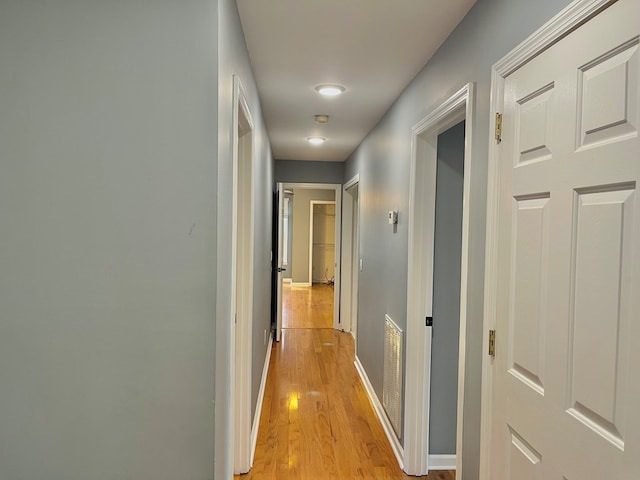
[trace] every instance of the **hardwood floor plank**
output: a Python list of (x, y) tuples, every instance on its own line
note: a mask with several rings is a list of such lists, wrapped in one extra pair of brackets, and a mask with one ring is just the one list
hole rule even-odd
[[(401, 470), (354, 366), (354, 340), (350, 334), (327, 328), (315, 328), (310, 326), (323, 324), (332, 312), (333, 291), (329, 288), (317, 289), (313, 287), (307, 292), (298, 292), (288, 303), (288, 324), (301, 327), (283, 329), (281, 342), (273, 344), (266, 386), (253, 468), (248, 474), (233, 477), (239, 480), (255, 480), (398, 479), (455, 480), (455, 472), (435, 472), (423, 477), (409, 477)], [(302, 315), (310, 318), (295, 318)]]
[(311, 287), (305, 287), (291, 286), (291, 284), (283, 284), (283, 316), (282, 321), (283, 328), (333, 328), (333, 311), (334, 291), (334, 287), (324, 284), (315, 284)]

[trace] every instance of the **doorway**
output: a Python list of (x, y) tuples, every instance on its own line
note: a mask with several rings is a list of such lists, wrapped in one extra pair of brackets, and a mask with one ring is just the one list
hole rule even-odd
[(309, 274), (311, 287), (315, 284), (325, 284), (333, 288), (335, 282), (336, 248), (335, 201), (319, 201), (311, 200), (310, 205), (309, 266)]
[(356, 175), (343, 186), (343, 214), (342, 263), (343, 269), (342, 276), (343, 286), (340, 299), (341, 328), (345, 331), (350, 332), (357, 342), (358, 297), (359, 259), (359, 175)]
[(237, 76), (234, 80), (234, 114), (233, 175), (234, 188), (233, 205), (232, 262), (232, 303), (235, 313), (235, 359), (232, 391), (234, 410), (234, 442), (233, 447), (234, 473), (247, 473), (251, 466), (251, 374), (252, 353), (251, 348), (251, 336), (253, 320), (254, 234), (253, 204), (254, 196), (252, 185), (253, 167), (253, 125), (243, 89)]
[[(473, 84), (467, 84), (413, 127), (409, 216), (409, 245), (404, 424), (404, 471), (412, 475), (425, 475), (432, 469), (456, 469), (458, 478), (462, 477), (462, 442), (464, 402), (468, 251), (470, 173), (473, 106)], [(446, 428), (446, 445), (430, 442), (431, 421), (435, 429)], [(450, 164), (437, 161), (449, 142), (456, 154)], [(438, 169), (441, 173), (440, 200), (441, 214), (437, 213), (438, 187)], [(455, 346), (453, 353), (442, 348), (444, 343)], [(450, 220), (450, 209), (455, 210), (456, 221)], [(451, 356), (457, 361), (457, 368), (451, 368)], [(448, 235), (453, 235), (460, 240), (454, 244)], [(438, 346), (431, 341), (437, 335)], [(430, 412), (432, 406), (435, 410), (433, 417)], [(449, 453), (455, 442), (454, 453)], [(432, 391), (437, 395), (432, 400)]]
[(496, 64), (492, 84), (492, 111), (502, 118), (502, 130), (490, 144), (487, 243), (485, 298), (485, 341), (491, 338), (494, 348), (483, 359), (483, 398), (481, 478), (500, 480), (508, 478), (640, 478), (640, 413), (640, 379), (635, 368), (640, 362), (640, 325), (637, 320), (640, 312), (640, 200), (638, 188), (640, 174), (638, 125), (640, 121), (638, 48), (640, 35), (640, 3), (634, 0), (614, 2), (576, 1)]
[[(313, 230), (312, 201), (334, 203), (333, 226), (333, 243), (335, 252), (339, 252), (341, 247), (341, 207), (342, 203), (341, 184), (279, 183), (278, 188), (282, 193), (287, 192), (288, 203), (290, 207), (288, 219), (288, 232), (283, 232), (284, 218), (284, 207), (278, 209), (278, 225), (282, 234), (278, 243), (278, 264), (287, 269), (283, 271), (290, 280), (287, 288), (312, 288), (313, 284)], [(340, 256), (334, 253), (333, 264), (333, 287), (331, 291), (332, 309), (331, 324), (333, 328), (340, 328), (340, 313), (339, 304), (341, 279), (340, 274)], [(276, 339), (281, 338), (282, 328), (282, 275), (276, 280), (277, 284), (276, 313)], [(282, 255), (283, 250), (280, 246), (285, 235), (287, 236), (288, 252), (288, 257), (284, 266)], [(331, 271), (324, 267), (320, 275), (327, 274)]]

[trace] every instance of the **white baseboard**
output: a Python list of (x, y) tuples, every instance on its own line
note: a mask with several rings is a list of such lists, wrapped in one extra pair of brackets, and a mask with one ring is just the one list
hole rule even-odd
[(269, 338), (266, 355), (257, 401), (256, 408), (251, 431), (251, 443), (250, 466), (253, 466), (254, 457), (257, 443), (258, 432), (261, 413), (263, 403), (268, 372), (273, 340), (273, 335), (269, 334), (268, 338)]
[(283, 283), (292, 283), (292, 279), (290, 278), (283, 278)]
[(356, 355), (354, 364), (376, 413), (380, 421), (401, 469), (403, 469), (403, 459), (404, 455), (403, 448), (395, 433), (392, 425), (386, 414), (380, 400), (379, 400), (358, 357)]
[(443, 454), (433, 455), (430, 454), (428, 458), (428, 465), (429, 471), (434, 470), (456, 470), (456, 454), (450, 455)]
[(293, 287), (297, 286), (300, 287), (310, 287), (311, 285), (310, 283), (306, 282), (293, 282), (292, 280), (291, 285)]

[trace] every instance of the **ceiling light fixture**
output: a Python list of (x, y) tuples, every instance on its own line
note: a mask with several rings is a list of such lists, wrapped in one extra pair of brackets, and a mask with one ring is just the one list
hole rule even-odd
[(320, 145), (326, 141), (326, 138), (322, 137), (307, 137), (306, 139), (310, 144), (315, 145), (315, 146)]
[(314, 120), (316, 124), (327, 124), (329, 121), (329, 116), (327, 115), (320, 114), (314, 116)]
[(315, 88), (317, 92), (324, 96), (335, 96), (339, 95), (345, 91), (345, 87), (338, 85), (333, 84), (331, 85), (319, 85)]

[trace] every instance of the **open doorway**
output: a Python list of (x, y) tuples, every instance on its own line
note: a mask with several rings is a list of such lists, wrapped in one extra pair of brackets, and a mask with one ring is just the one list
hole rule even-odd
[(340, 299), (340, 311), (342, 330), (350, 332), (357, 342), (358, 297), (359, 258), (359, 175), (356, 175), (343, 186), (343, 219), (342, 242), (342, 289)]
[(324, 285), (333, 288), (335, 281), (336, 251), (336, 244), (335, 205), (335, 201), (312, 201), (310, 203), (310, 213), (309, 258), (310, 262), (309, 269), (310, 281), (311, 285)]
[(460, 319), (460, 303), (462, 239), (462, 226), (464, 171), (465, 121), (463, 121), (438, 135), (437, 140), (437, 152), (433, 276), (433, 339), (431, 354), (431, 384), (429, 422), (429, 454), (434, 458), (455, 458), (456, 451), (458, 375)]
[(465, 379), (469, 211), (469, 199), (471, 180), (471, 156), (473, 105), (473, 84), (467, 84), (413, 127), (409, 220), (409, 246), (404, 420), (404, 471), (412, 475), (423, 475), (434, 469), (457, 469), (457, 477), (462, 477), (462, 444)]
[[(339, 254), (341, 242), (341, 185), (331, 184), (316, 184), (287, 183), (280, 184), (287, 207), (286, 216), (284, 204), (280, 214), (279, 223), (282, 227), (282, 243), (288, 247), (282, 249), (280, 264), (284, 268), (282, 281), (278, 281), (281, 293), (280, 297), (275, 301), (281, 305), (276, 321), (276, 339), (280, 338), (281, 330), (288, 320), (282, 316), (289, 310), (282, 308), (282, 302), (292, 300), (285, 297), (294, 293), (298, 296), (311, 295), (313, 288), (323, 288), (328, 290), (322, 294), (322, 309), (326, 310), (326, 303), (330, 302), (326, 319), (326, 328), (339, 328), (340, 322), (339, 306), (340, 278), (340, 258)], [(314, 229), (314, 216), (323, 223), (317, 223)], [(314, 215), (314, 206), (319, 207), (318, 215)], [(318, 235), (314, 243), (314, 230)]]
[(251, 466), (251, 454), (252, 450), (251, 435), (252, 428), (251, 415), (251, 364), (252, 360), (251, 337), (253, 321), (254, 261), (253, 174), (253, 125), (245, 94), (239, 79), (235, 76), (234, 81), (233, 177), (234, 187), (233, 205), (232, 262), (232, 304), (235, 314), (235, 358), (232, 395), (234, 408), (234, 473), (247, 473)]

